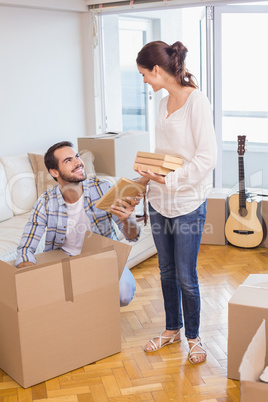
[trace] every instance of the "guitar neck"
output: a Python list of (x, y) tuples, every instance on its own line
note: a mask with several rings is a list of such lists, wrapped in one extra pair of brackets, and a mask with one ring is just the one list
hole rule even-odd
[(245, 208), (246, 206), (246, 201), (245, 186), (244, 167), (244, 160), (243, 156), (239, 156), (238, 158), (239, 164), (238, 162), (239, 172), (239, 208)]

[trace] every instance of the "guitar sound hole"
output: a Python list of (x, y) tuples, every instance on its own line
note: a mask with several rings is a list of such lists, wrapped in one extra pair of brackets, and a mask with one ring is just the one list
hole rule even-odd
[(244, 207), (243, 207), (239, 209), (239, 212), (240, 216), (244, 217), (247, 216), (248, 212), (246, 208)]

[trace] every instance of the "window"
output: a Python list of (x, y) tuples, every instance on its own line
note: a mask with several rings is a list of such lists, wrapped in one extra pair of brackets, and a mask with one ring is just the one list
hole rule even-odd
[(119, 19), (119, 45), (120, 61), (121, 83), (122, 109), (122, 127), (123, 131), (132, 130), (139, 130), (148, 131), (149, 124), (148, 120), (149, 116), (149, 104), (148, 104), (152, 97), (148, 93), (147, 87), (143, 82), (142, 78), (137, 69), (136, 64), (136, 58), (139, 51), (145, 44), (151, 40), (152, 36), (152, 21), (148, 19), (127, 18), (121, 17)]
[(264, 49), (265, 45), (263, 39), (268, 35), (268, 7), (257, 5), (252, 6), (244, 5), (215, 7), (215, 95), (215, 119), (216, 131), (220, 141), (220, 149), (218, 171), (220, 173), (218, 177), (217, 186), (230, 187), (238, 187), (237, 135), (246, 135), (247, 141), (247, 151), (244, 157), (246, 183), (247, 187), (262, 188), (268, 188), (267, 172), (268, 128), (268, 99), (267, 95), (268, 85), (266, 78), (268, 67), (268, 61)]
[[(187, 67), (195, 76), (200, 83), (200, 50), (199, 27), (200, 20), (204, 7), (195, 8), (158, 10), (102, 15), (103, 35), (104, 71), (105, 113), (107, 126), (105, 131), (145, 130), (150, 132), (151, 149), (154, 150), (154, 128), (160, 99), (164, 96), (164, 92), (155, 94), (148, 85), (143, 85), (143, 80), (136, 67), (136, 59), (138, 51), (147, 43), (153, 40), (162, 40), (170, 44), (178, 40), (182, 41), (188, 48)], [(113, 37), (113, 43), (110, 42)]]
[(238, 179), (237, 168), (237, 135), (247, 135), (248, 151), (245, 155), (245, 164), (246, 186), (268, 188), (268, 168), (266, 163), (268, 147), (268, 83), (266, 79), (268, 68), (268, 61), (265, 50), (265, 39), (268, 33), (268, 2), (258, 2), (258, 3), (208, 7), (177, 7), (173, 8), (163, 7), (159, 10), (153, 9), (147, 11), (117, 12), (102, 12), (104, 67), (104, 79), (106, 131), (139, 130), (146, 130), (150, 131), (151, 150), (154, 151), (154, 129), (160, 99), (165, 95), (164, 91), (153, 93), (148, 85), (143, 85), (142, 78), (137, 75), (135, 59), (138, 51), (149, 40), (162, 40), (170, 44), (180, 39), (188, 48), (187, 68), (195, 75), (202, 91), (206, 93), (210, 100), (213, 108), (215, 128), (218, 144), (218, 162), (215, 172), (215, 187), (235, 187)]
[(243, 134), (247, 136), (248, 141), (260, 143), (267, 142), (268, 138), (268, 82), (266, 78), (268, 67), (268, 60), (264, 47), (263, 38), (268, 37), (268, 9), (257, 12), (257, 9), (252, 7), (245, 7), (241, 11), (241, 7), (227, 7), (224, 9), (218, 8), (221, 15), (221, 22), (222, 28), (221, 32), (222, 52), (221, 56), (222, 64), (222, 141), (236, 141), (237, 134)]

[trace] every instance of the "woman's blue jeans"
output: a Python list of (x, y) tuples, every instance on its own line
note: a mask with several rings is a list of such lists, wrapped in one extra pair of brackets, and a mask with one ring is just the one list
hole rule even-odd
[[(177, 330), (183, 327), (183, 320), (185, 328), (185, 336), (190, 339), (194, 339), (199, 335), (200, 313), (200, 298), (198, 278), (196, 266), (199, 249), (206, 216), (206, 200), (200, 207), (191, 213), (173, 218), (168, 218), (160, 215), (149, 203), (150, 219), (154, 241), (158, 252), (158, 256), (164, 304), (166, 315), (166, 330)], [(182, 307), (183, 313), (184, 321), (182, 318)]]

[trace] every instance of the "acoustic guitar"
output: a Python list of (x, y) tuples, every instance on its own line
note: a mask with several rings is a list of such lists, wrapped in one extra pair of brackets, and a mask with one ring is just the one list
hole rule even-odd
[(238, 136), (238, 158), (239, 180), (239, 194), (234, 194), (229, 197), (229, 206), (230, 214), (225, 225), (225, 235), (227, 239), (232, 245), (244, 248), (250, 248), (257, 247), (262, 242), (263, 236), (263, 229), (257, 214), (258, 203), (256, 201), (248, 202), (246, 198), (244, 168), (244, 157), (246, 136)]

